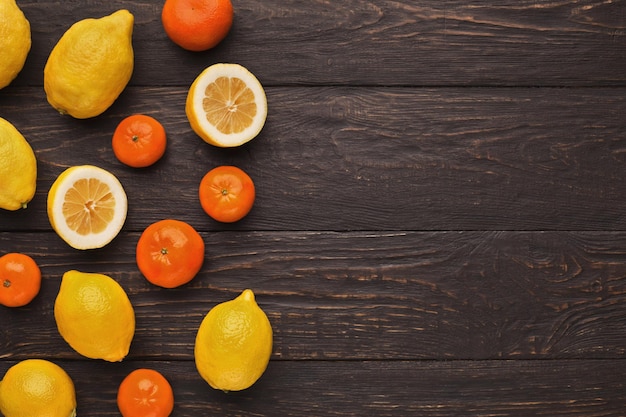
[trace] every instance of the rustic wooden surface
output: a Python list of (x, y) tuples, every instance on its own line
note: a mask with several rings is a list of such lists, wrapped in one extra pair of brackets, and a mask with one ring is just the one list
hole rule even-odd
[[(33, 47), (23, 71), (12, 85), (0, 91), (0, 116), (10, 120), (27, 138), (37, 154), (39, 171), (37, 195), (25, 211), (0, 213), (0, 251), (30, 253), (43, 270), (42, 293), (26, 308), (0, 308), (0, 375), (20, 359), (45, 358), (64, 366), (77, 385), (78, 416), (117, 416), (116, 388), (127, 373), (140, 366), (160, 370), (172, 383), (176, 400), (173, 416), (527, 416), (532, 415), (623, 416), (626, 408), (626, 170), (626, 0), (392, 1), (233, 0), (236, 21), (227, 39), (211, 52), (189, 53), (169, 42), (159, 21), (162, 2), (145, 0), (99, 2), (18, 0), (32, 26)], [(106, 15), (121, 7), (136, 15), (134, 38), (136, 65), (130, 85), (106, 114), (83, 122), (59, 115), (47, 104), (42, 86), (45, 60), (56, 41), (75, 20)], [(249, 286), (274, 325), (275, 343), (269, 368), (249, 390), (227, 394), (213, 390), (199, 376), (193, 363), (193, 340), (202, 317), (213, 305), (232, 298)], [(86, 360), (71, 350), (57, 333), (52, 308), (62, 274), (70, 269), (109, 274), (127, 290), (137, 313), (137, 331), (128, 357), (120, 363)], [(238, 62), (254, 72), (267, 90), (269, 112), (266, 127), (254, 141), (238, 149), (218, 149), (204, 143), (191, 131), (183, 111), (187, 88), (202, 69), (215, 62)], [(119, 176), (129, 196), (129, 213), (123, 232), (106, 248), (84, 252), (71, 249), (50, 229), (45, 210), (46, 194), (55, 177), (68, 166), (87, 163), (102, 166)], [(187, 221), (200, 231), (208, 248), (203, 270), (189, 285), (171, 291), (154, 287), (141, 276), (134, 262), (134, 247), (142, 230), (156, 220), (170, 217)], [(196, 197), (198, 181), (211, 167), (231, 163), (248, 171), (257, 186), (257, 202), (248, 217), (232, 226), (215, 223), (202, 212)], [(161, 120), (169, 137), (167, 155), (152, 168), (137, 170), (120, 165), (109, 148), (113, 129), (123, 117), (140, 111)]]

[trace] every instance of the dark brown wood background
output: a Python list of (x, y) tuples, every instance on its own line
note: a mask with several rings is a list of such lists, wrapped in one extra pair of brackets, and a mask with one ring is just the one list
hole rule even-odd
[[(115, 394), (124, 375), (138, 367), (156, 368), (172, 382), (176, 401), (173, 416), (556, 416), (622, 416), (626, 414), (626, 182), (626, 0), (387, 1), (233, 0), (236, 21), (225, 42), (205, 53), (186, 52), (169, 41), (160, 24), (161, 1), (18, 1), (32, 26), (33, 47), (23, 71), (12, 85), (0, 91), (0, 115), (13, 123), (31, 143), (39, 162), (38, 192), (26, 211), (0, 213), (0, 252), (24, 251), (38, 261), (44, 277), (41, 293), (27, 308), (0, 308), (0, 374), (21, 359), (46, 358), (64, 366), (76, 384), (79, 416), (118, 416)], [(73, 21), (102, 16), (124, 7), (135, 15), (135, 70), (130, 85), (106, 114), (83, 122), (59, 115), (47, 104), (43, 88), (43, 66), (52, 47)], [(193, 343), (200, 320), (214, 304), (236, 297), (244, 288), (252, 288), (274, 327), (274, 351), (266, 373), (250, 390), (226, 394), (211, 389), (198, 375), (193, 362)], [(86, 360), (71, 350), (56, 331), (52, 309), (62, 274), (69, 269), (106, 273), (122, 283), (135, 307), (138, 328), (128, 357), (120, 363)], [(204, 67), (217, 62), (237, 62), (252, 70), (266, 88), (269, 110), (266, 126), (254, 141), (238, 149), (218, 149), (203, 142), (191, 131), (183, 109), (188, 86)], [(123, 232), (106, 248), (84, 252), (71, 249), (50, 229), (46, 214), (46, 194), (55, 177), (69, 165), (96, 164), (117, 174), (129, 195), (129, 213)], [(187, 221), (203, 234), (207, 251), (204, 269), (189, 285), (171, 291), (151, 286), (134, 264), (134, 247), (143, 228), (164, 217)], [(197, 199), (197, 185), (209, 168), (229, 163), (247, 170), (257, 185), (257, 202), (248, 217), (232, 226), (216, 223), (203, 213)], [(122, 166), (110, 148), (111, 134), (121, 118), (140, 111), (161, 120), (170, 139), (165, 157), (151, 168), (139, 170)]]

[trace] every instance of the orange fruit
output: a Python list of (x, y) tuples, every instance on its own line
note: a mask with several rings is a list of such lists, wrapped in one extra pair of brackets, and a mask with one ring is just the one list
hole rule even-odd
[(246, 216), (252, 208), (255, 198), (255, 189), (254, 184), (249, 175), (239, 168), (232, 166), (219, 166), (209, 171), (203, 178), (200, 183), (199, 190), (199, 198), (202, 208), (209, 216), (218, 221), (226, 223), (236, 222)]
[(186, 50), (195, 51), (204, 51), (214, 47), (224, 39), (230, 30), (233, 22), (233, 7), (230, 0), (166, 0), (163, 7), (161, 16), (164, 29), (169, 38), (175, 43)]
[(161, 123), (152, 117), (141, 114), (136, 114), (127, 117), (120, 122), (114, 132), (112, 140), (112, 148), (115, 155), (119, 161), (129, 166), (137, 168), (146, 167), (151, 165), (158, 161), (163, 155), (166, 149), (166, 133)]
[(30, 303), (39, 292), (41, 284), (41, 273), (37, 264), (30, 256), (20, 253), (8, 253), (0, 258), (0, 304), (10, 307), (20, 307)]
[(165, 377), (157, 371), (152, 369), (141, 368), (135, 370), (126, 376), (118, 388), (117, 401), (118, 407), (123, 417), (167, 417), (172, 413), (174, 402), (174, 396), (171, 386)]
[(48, 194), (47, 209), (49, 220), (53, 228), (61, 238), (74, 248), (79, 249), (90, 249), (103, 247), (117, 236), (124, 224), (127, 213), (127, 197), (119, 180), (110, 172), (98, 167), (90, 165), (82, 165), (69, 168), (59, 175), (52, 185)]
[(200, 270), (204, 261), (205, 247), (203, 239), (192, 226), (185, 222), (172, 219), (165, 219), (154, 223), (147, 227), (139, 238), (136, 249), (136, 261), (139, 269), (146, 279), (153, 284), (166, 288), (174, 288), (190, 282)]
[(260, 82), (249, 70), (238, 64), (219, 63), (210, 66), (199, 74), (190, 87), (186, 101), (185, 111), (190, 124), (195, 133), (208, 143), (221, 147), (233, 147), (243, 145), (257, 136), (263, 128), (267, 115), (267, 102), (264, 90)]

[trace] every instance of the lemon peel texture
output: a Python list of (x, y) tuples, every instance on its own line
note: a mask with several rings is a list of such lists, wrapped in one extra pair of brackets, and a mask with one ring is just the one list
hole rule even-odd
[(34, 196), (36, 190), (37, 170), (37, 163), (35, 154), (30, 145), (21, 133), (7, 120), (0, 118), (0, 208), (14, 211), (21, 208), (25, 208)]
[(194, 352), (196, 367), (201, 376), (213, 388), (225, 391), (239, 391), (250, 387), (260, 378), (265, 371), (270, 359), (273, 343), (273, 334), (270, 322), (263, 310), (257, 305), (254, 294), (251, 289), (246, 289), (237, 298), (217, 305), (210, 310), (201, 323), (196, 338)]
[(99, 19), (90, 18), (76, 22), (66, 31), (51, 52), (44, 69), (44, 89), (49, 103), (62, 114), (68, 114), (79, 119), (84, 119), (98, 116), (110, 107), (126, 87), (132, 75), (134, 64), (134, 56), (132, 44), (134, 17), (128, 10), (122, 9)]
[(17, 363), (7, 370), (0, 384), (0, 413), (6, 417), (74, 417), (76, 413), (76, 400), (74, 384), (69, 375), (61, 367), (54, 363), (43, 359), (28, 359)]
[(0, 0), (0, 42), (0, 89), (9, 85), (17, 76), (22, 70), (31, 47), (31, 37), (30, 24), (22, 11), (14, 0)]
[(111, 362), (117, 362), (123, 360), (128, 354), (135, 330), (135, 316), (133, 307), (124, 289), (113, 279), (106, 275), (95, 273), (88, 273), (72, 270), (64, 274), (61, 283), (60, 289), (54, 304), (54, 315), (58, 330), (63, 339), (79, 354), (92, 359), (101, 359)]

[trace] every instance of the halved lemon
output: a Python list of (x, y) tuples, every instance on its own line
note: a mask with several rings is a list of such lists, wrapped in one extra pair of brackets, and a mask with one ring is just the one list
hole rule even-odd
[(263, 128), (267, 115), (267, 104), (265, 92), (259, 80), (249, 71), (239, 64), (219, 63), (208, 67), (195, 79), (189, 90), (186, 102), (186, 114), (192, 128), (197, 135), (210, 144), (221, 147), (234, 147), (242, 145), (256, 137)]
[(47, 205), (48, 217), (53, 228), (62, 239), (75, 249), (91, 249), (103, 247), (115, 238), (120, 231), (125, 221), (127, 213), (127, 196), (119, 180), (110, 172), (101, 168), (90, 165), (82, 165), (69, 168), (59, 175), (53, 184), (48, 194)]

